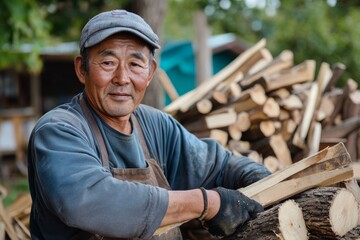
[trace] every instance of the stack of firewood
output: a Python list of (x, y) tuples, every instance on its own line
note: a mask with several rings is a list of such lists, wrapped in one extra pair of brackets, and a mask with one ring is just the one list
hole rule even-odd
[(354, 162), (360, 161), (360, 91), (356, 82), (349, 78), (343, 88), (336, 87), (336, 83), (346, 68), (343, 64), (337, 62), (331, 69), (328, 63), (323, 62), (317, 69), (315, 60), (306, 60), (295, 66), (293, 60), (293, 53), (286, 49), (275, 58), (266, 47), (266, 39), (262, 40), (241, 54), (226, 67), (210, 79), (184, 95), (176, 99), (162, 110), (172, 115), (191, 132), (199, 137), (209, 137), (215, 139), (226, 148), (237, 154), (248, 156), (269, 168), (273, 173), (269, 178), (239, 190), (248, 196), (260, 202), (266, 210), (255, 219), (250, 221), (236, 234), (231, 239), (360, 239), (360, 216), (359, 212), (360, 192), (357, 181), (359, 177)]
[[(29, 228), (30, 213), (31, 209), (31, 205), (32, 201), (29, 193), (24, 193), (19, 195), (15, 201), (11, 205), (4, 207), (2, 199), (0, 202), (0, 239), (21, 240), (27, 240), (31, 239)], [(7, 189), (0, 185), (1, 199), (5, 198), (7, 195)]]
[(274, 172), (285, 167), (326, 147), (342, 141), (345, 144), (353, 161), (360, 159), (360, 91), (355, 80), (348, 79), (345, 88), (337, 88), (335, 84), (345, 69), (344, 65), (340, 63), (334, 65), (332, 70), (327, 62), (321, 63), (316, 75), (316, 64), (314, 60), (307, 60), (294, 66), (292, 51), (285, 50), (274, 58), (266, 46), (266, 39), (262, 40), (241, 54), (225, 68), (195, 89), (176, 99), (162, 110), (173, 115), (184, 126), (191, 132), (200, 137), (210, 137), (219, 141), (223, 146), (236, 153), (248, 156), (262, 163)]

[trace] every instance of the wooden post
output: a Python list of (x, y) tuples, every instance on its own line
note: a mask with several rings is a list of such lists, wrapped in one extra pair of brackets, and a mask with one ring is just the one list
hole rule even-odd
[(210, 78), (212, 74), (212, 56), (210, 47), (208, 45), (208, 39), (210, 35), (210, 31), (207, 22), (207, 18), (203, 11), (198, 11), (195, 15), (195, 21), (194, 25), (196, 26), (196, 38), (194, 46), (195, 53), (196, 59), (196, 81), (197, 85), (199, 85)]

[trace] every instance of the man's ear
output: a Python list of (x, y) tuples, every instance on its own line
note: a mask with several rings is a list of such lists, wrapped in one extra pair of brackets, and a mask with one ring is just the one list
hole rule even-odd
[(148, 87), (150, 83), (153, 78), (158, 66), (156, 61), (154, 57), (152, 60), (152, 64), (150, 69), (148, 82), (147, 81), (147, 85)]
[(83, 68), (83, 60), (81, 56), (79, 55), (74, 58), (74, 66), (76, 74), (79, 80), (82, 84), (85, 84), (86, 74), (87, 74)]

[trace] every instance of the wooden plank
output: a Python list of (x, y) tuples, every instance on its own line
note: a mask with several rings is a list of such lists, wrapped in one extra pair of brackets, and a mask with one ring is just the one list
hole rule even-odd
[(261, 78), (259, 83), (264, 86), (266, 93), (284, 87), (289, 87), (294, 84), (313, 81), (314, 79), (315, 70), (316, 64), (314, 60), (306, 60), (306, 61), (289, 69), (286, 69), (282, 71), (271, 74), (266, 74)]
[(16, 234), (16, 232), (12, 224), (12, 218), (9, 216), (4, 207), (2, 201), (0, 201), (0, 220), (5, 223), (6, 232), (11, 240), (18, 240), (18, 238)]
[(239, 83), (242, 88), (245, 89), (249, 88), (256, 84), (257, 82), (263, 75), (268, 74), (279, 72), (281, 70), (286, 69), (293, 66), (293, 54), (292, 52), (288, 50), (284, 50), (272, 61), (266, 66), (257, 72), (250, 75), (248, 75), (242, 80)]
[(322, 130), (321, 138), (341, 138), (346, 136), (356, 129), (360, 128), (360, 118), (356, 116), (356, 117), (351, 118), (347, 119), (341, 123), (337, 125), (332, 127), (328, 127)]
[(257, 194), (272, 186), (273, 186), (280, 182), (301, 171), (321, 161), (324, 161), (331, 158), (338, 156), (343, 153), (347, 152), (345, 147), (343, 143), (339, 143), (334, 146), (326, 148), (319, 152), (313, 155), (303, 159), (295, 163), (284, 169), (273, 174), (250, 185), (240, 190), (247, 196), (252, 196)]
[(173, 101), (179, 97), (179, 95), (172, 83), (165, 71), (161, 69), (158, 69), (157, 72), (157, 74), (159, 81), (167, 94), (171, 100), (172, 101)]
[(294, 136), (293, 141), (292, 141), (294, 145), (300, 148), (303, 148), (304, 146), (305, 139), (308, 133), (310, 125), (313, 120), (314, 114), (315, 112), (316, 102), (318, 91), (318, 84), (314, 82), (311, 87), (309, 96), (308, 97), (304, 114), (300, 125), (297, 129)]
[[(262, 204), (265, 208), (282, 200), (284, 200), (309, 189), (317, 187), (323, 187), (330, 186), (337, 183), (347, 180), (353, 177), (353, 171), (351, 167), (346, 168), (333, 170), (331, 171), (327, 171), (305, 176), (298, 178), (285, 181), (276, 184), (254, 195), (244, 194)], [(284, 191), (285, 188), (288, 191)]]

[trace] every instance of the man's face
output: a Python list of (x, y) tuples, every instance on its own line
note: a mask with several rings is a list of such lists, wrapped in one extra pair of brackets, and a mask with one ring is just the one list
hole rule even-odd
[(117, 121), (116, 119), (128, 118), (130, 115), (140, 103), (153, 76), (156, 66), (155, 60), (151, 56), (149, 48), (141, 41), (131, 35), (123, 34), (119, 34), (110, 37), (90, 49), (89, 56), (89, 72), (85, 75), (84, 80), (79, 79), (85, 84), (85, 91), (89, 101), (98, 114), (103, 117), (105, 121)]

